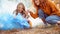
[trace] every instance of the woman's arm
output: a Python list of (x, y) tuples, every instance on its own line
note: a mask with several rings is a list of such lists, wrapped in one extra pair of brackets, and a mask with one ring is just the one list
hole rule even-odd
[(59, 16), (60, 16), (60, 12), (58, 8), (57, 8), (55, 4), (50, 1), (50, 8), (51, 8), (53, 13), (51, 14), (55, 14)]
[(35, 14), (32, 14), (34, 13), (30, 11), (30, 14), (34, 19), (38, 17), (38, 12), (37, 10)]

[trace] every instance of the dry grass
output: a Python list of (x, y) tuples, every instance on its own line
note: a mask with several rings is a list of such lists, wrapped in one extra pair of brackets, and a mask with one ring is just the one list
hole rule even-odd
[(0, 31), (0, 34), (60, 34), (60, 28), (57, 26), (52, 27), (42, 28), (39, 27), (30, 29), (16, 30), (14, 30), (8, 31), (10, 30), (6, 31)]

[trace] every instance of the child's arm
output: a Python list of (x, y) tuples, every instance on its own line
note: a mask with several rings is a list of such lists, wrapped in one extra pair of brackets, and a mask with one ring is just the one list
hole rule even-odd
[(25, 15), (25, 18), (28, 18), (29, 16), (27, 11), (24, 11)]

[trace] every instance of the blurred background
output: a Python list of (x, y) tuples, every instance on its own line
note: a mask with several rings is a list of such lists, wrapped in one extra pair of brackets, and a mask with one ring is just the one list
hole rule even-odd
[[(15, 10), (18, 3), (21, 2), (24, 4), (26, 9), (32, 10), (36, 11), (35, 10), (33, 7), (31, 0), (0, 0), (0, 15), (3, 14), (8, 14), (6, 13), (12, 14), (14, 10)], [(60, 0), (50, 0), (55, 3), (58, 8), (60, 8)]]

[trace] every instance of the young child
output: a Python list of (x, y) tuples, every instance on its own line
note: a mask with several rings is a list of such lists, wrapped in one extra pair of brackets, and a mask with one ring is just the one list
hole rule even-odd
[(25, 7), (23, 3), (20, 3), (17, 5), (17, 9), (12, 13), (15, 13), (16, 17), (17, 16), (19, 12), (22, 16), (23, 17), (27, 20), (30, 25), (30, 28), (32, 26), (29, 20), (28, 19), (29, 15), (28, 17), (28, 13), (25, 9)]

